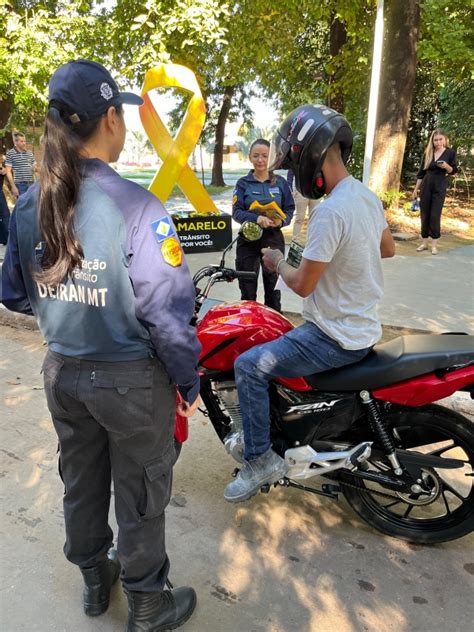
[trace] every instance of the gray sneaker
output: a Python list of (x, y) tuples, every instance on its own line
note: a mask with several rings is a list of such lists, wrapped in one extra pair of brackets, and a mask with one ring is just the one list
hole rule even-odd
[(245, 501), (257, 493), (263, 485), (274, 483), (283, 478), (288, 470), (288, 467), (284, 460), (270, 448), (268, 451), (256, 458), (249, 461), (244, 460), (242, 468), (234, 480), (226, 486), (224, 493), (224, 497), (227, 501), (235, 503)]

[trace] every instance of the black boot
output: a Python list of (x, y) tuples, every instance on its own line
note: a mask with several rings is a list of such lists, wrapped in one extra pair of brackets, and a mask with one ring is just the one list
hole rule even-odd
[(159, 632), (177, 628), (187, 621), (194, 611), (197, 599), (195, 591), (189, 587), (181, 587), (170, 591), (166, 590), (161, 592), (146, 593), (142, 592), (128, 592), (128, 621), (127, 632)]
[(117, 554), (116, 550), (111, 548), (108, 553), (106, 558), (93, 567), (87, 568), (81, 568), (85, 585), (83, 595), (84, 611), (87, 616), (97, 616), (105, 612), (108, 607), (111, 587), (117, 580), (120, 574), (121, 568), (120, 564), (117, 558)]

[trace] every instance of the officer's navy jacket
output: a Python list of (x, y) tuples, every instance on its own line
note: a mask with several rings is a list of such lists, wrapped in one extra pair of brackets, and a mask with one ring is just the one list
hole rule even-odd
[(84, 252), (82, 266), (73, 271), (72, 276), (56, 287), (46, 286), (33, 280), (31, 274), (22, 274), (41, 262), (44, 245), (38, 226), (37, 207), (38, 185), (32, 187), (19, 198), (11, 217), (9, 241), (2, 272), (2, 302), (10, 310), (35, 315), (43, 336), (51, 350), (64, 355), (99, 361), (120, 361), (135, 360), (156, 355), (163, 363), (171, 379), (177, 384), (184, 399), (192, 403), (199, 392), (199, 380), (196, 369), (200, 348), (194, 327), (189, 325), (194, 309), (195, 290), (183, 254), (181, 266), (172, 265), (164, 259), (176, 263), (176, 259), (163, 256), (162, 247), (165, 239), (177, 239), (171, 219), (158, 199), (139, 185), (123, 179), (104, 162), (94, 159), (83, 161), (84, 175), (75, 212), (75, 230)]
[(258, 215), (253, 212), (248, 210), (252, 203), (257, 200), (263, 205), (275, 201), (286, 215), (286, 220), (281, 224), (285, 226), (290, 224), (295, 208), (293, 197), (290, 189), (284, 178), (278, 175), (275, 176), (276, 181), (273, 185), (269, 179), (263, 182), (261, 182), (254, 177), (253, 169), (248, 174), (237, 181), (233, 196), (233, 208), (232, 213), (235, 220), (240, 223), (247, 221), (251, 221), (255, 222)]

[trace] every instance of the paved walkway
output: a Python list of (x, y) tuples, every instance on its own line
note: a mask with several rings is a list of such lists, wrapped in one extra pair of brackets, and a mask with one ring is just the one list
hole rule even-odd
[[(414, 257), (398, 256), (383, 261), (385, 284), (385, 294), (379, 306), (379, 313), (383, 324), (439, 332), (465, 332), (474, 335), (474, 246), (468, 246), (433, 256), (429, 253)], [(215, 285), (210, 296), (225, 301), (238, 300), (240, 295), (237, 282)], [(192, 273), (208, 263), (219, 263), (221, 253), (187, 255), (187, 260)], [(283, 291), (282, 296), (282, 306), (284, 311), (301, 313), (302, 299), (290, 291)], [(233, 267), (235, 259), (235, 246), (226, 256), (226, 265)], [(260, 281), (259, 299), (263, 300), (263, 288)]]
[[(417, 546), (379, 534), (362, 523), (343, 499), (336, 502), (292, 489), (277, 488), (239, 505), (226, 503), (222, 495), (235, 464), (222, 447), (208, 419), (199, 413), (190, 421), (190, 436), (174, 471), (173, 496), (166, 512), (167, 546), (171, 562), (171, 580), (177, 585), (192, 585), (199, 595), (196, 614), (180, 629), (186, 632), (468, 632), (474, 618), (474, 535), (433, 547)], [(126, 619), (126, 600), (118, 584), (113, 590), (109, 611), (101, 617), (87, 618), (81, 611), (81, 574), (63, 557), (64, 530), (62, 512), (63, 487), (58, 477), (55, 433), (48, 414), (39, 370), (45, 352), (39, 332), (0, 327), (0, 410), (2, 501), (0, 592), (1, 628), (3, 632), (123, 632)], [(116, 533), (116, 521), (111, 514), (111, 525)]]
[[(385, 284), (385, 294), (379, 306), (379, 313), (383, 324), (439, 332), (453, 331), (474, 334), (474, 245), (448, 251), (442, 251), (442, 241), (439, 255), (433, 257), (429, 251), (413, 256), (398, 256), (383, 261)], [(220, 262), (221, 253), (201, 253), (187, 256), (188, 265), (193, 273), (208, 263)], [(237, 282), (230, 284), (221, 284), (213, 289), (212, 297), (227, 301), (238, 300), (240, 296)], [(302, 300), (292, 292), (283, 292), (282, 305), (284, 311), (300, 313)], [(220, 211), (231, 213), (232, 188), (212, 197)], [(185, 198), (172, 198), (166, 205), (169, 211), (190, 210), (191, 206)], [(235, 260), (235, 247), (228, 253), (226, 261), (229, 267), (233, 267)], [(4, 246), (0, 246), (0, 260), (3, 259)], [(263, 300), (263, 287), (259, 292), (259, 298)], [(234, 231), (238, 230), (239, 225), (234, 223)]]
[[(455, 250), (443, 251), (441, 239), (440, 253), (433, 257), (429, 251), (413, 256), (398, 256), (382, 261), (385, 281), (385, 294), (379, 305), (379, 313), (383, 324), (387, 325), (412, 328), (436, 332), (464, 332), (474, 335), (474, 245), (466, 246)], [(237, 282), (230, 284), (221, 284), (213, 289), (212, 297), (227, 301), (240, 299)], [(208, 262), (220, 262), (220, 253), (188, 255), (187, 260), (193, 273)], [(283, 293), (282, 306), (284, 311), (300, 313), (302, 300), (290, 291)], [(221, 211), (230, 213), (232, 188), (212, 198)], [(168, 205), (170, 210), (188, 210), (192, 207), (184, 200), (175, 199)], [(235, 247), (227, 256), (226, 262), (231, 268), (235, 261)], [(263, 287), (260, 282), (259, 298), (263, 300)], [(233, 228), (239, 229), (236, 223)]]

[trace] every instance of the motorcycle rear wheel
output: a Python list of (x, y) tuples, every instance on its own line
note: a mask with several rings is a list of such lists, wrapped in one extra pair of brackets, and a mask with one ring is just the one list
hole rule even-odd
[[(425, 468), (423, 476), (433, 489), (433, 500), (426, 500), (426, 496), (411, 494), (399, 494), (370, 482), (346, 475), (342, 479), (355, 487), (343, 487), (343, 493), (349, 504), (364, 521), (382, 533), (417, 544), (435, 544), (457, 539), (474, 531), (474, 424), (464, 416), (438, 405), (432, 405), (417, 409), (401, 408), (393, 409), (385, 419), (389, 432), (393, 433), (398, 448), (413, 450), (441, 457), (464, 460), (464, 467), (459, 469)], [(369, 467), (374, 470), (383, 471), (390, 469), (388, 461), (371, 461)], [(371, 490), (389, 494), (393, 500), (370, 492)]]

